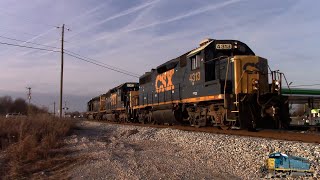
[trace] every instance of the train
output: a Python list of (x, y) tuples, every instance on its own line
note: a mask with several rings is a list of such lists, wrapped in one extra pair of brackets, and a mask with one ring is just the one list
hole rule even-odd
[(248, 45), (238, 40), (220, 40), (207, 38), (200, 42), (197, 48), (190, 50), (179, 56), (163, 63), (140, 76), (138, 82), (126, 82), (109, 90), (105, 93), (91, 99), (87, 104), (87, 111), (86, 115), (89, 119), (106, 120), (122, 122), (133, 122), (159, 124), (185, 124), (197, 127), (210, 126), (215, 126), (224, 129), (241, 129), (256, 130), (260, 128), (277, 129), (285, 129), (289, 127), (291, 119), (289, 113), (288, 97), (281, 95), (282, 81), (282, 73), (278, 71), (271, 71), (267, 59), (256, 55)]
[(268, 158), (266, 163), (270, 178), (271, 177), (284, 177), (296, 175), (301, 176), (313, 176), (314, 172), (313, 168), (311, 165), (310, 161), (304, 158), (289, 155), (278, 152), (274, 153), (271, 153)]

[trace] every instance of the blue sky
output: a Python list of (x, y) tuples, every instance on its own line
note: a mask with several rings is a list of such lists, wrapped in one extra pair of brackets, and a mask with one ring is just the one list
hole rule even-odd
[[(318, 56), (320, 25), (318, 9), (320, 1), (312, 0), (270, 0), (266, 1), (250, 0), (118, 0), (35, 0), (31, 1), (4, 0), (0, 2), (0, 36), (8, 37), (51, 46), (60, 47), (60, 30), (53, 26), (60, 26), (64, 23), (72, 30), (65, 33), (65, 49), (69, 50), (119, 68), (139, 74), (146, 72), (162, 63), (198, 46), (199, 41), (207, 37), (218, 39), (237, 39), (247, 43), (257, 55), (267, 58), (272, 69), (278, 69), (285, 73), (288, 80), (295, 85), (320, 83), (317, 77), (319, 65)], [(25, 86), (31, 86), (35, 97), (39, 94), (47, 94), (55, 97), (59, 94), (60, 54), (8, 46), (0, 45), (0, 84), (0, 95), (10, 92), (21, 93), (26, 92)], [(109, 89), (125, 81), (137, 81), (137, 79), (90, 64), (75, 59), (65, 55), (65, 74), (64, 85), (65, 99), (71, 96), (91, 97), (105, 92)], [(41, 46), (9, 40), (0, 37), (0, 42), (6, 42), (37, 47)], [(69, 102), (75, 106), (84, 108), (86, 102)], [(41, 102), (44, 106), (51, 102)]]

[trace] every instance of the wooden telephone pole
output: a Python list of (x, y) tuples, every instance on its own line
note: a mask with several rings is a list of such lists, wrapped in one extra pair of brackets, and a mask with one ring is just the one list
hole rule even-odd
[[(62, 117), (62, 111), (63, 95), (63, 75), (64, 59), (64, 36), (65, 24), (63, 24), (61, 28), (62, 29), (61, 38), (61, 68), (60, 85), (60, 94), (59, 111), (59, 116), (61, 120)], [(68, 29), (67, 29), (68, 31), (70, 30)], [(59, 26), (58, 28), (60, 28)]]
[(27, 111), (29, 112), (27, 112), (29, 117), (30, 113), (30, 109), (31, 97), (31, 87), (26, 87), (28, 90), (28, 95), (27, 93), (28, 97), (28, 107)]
[(54, 108), (53, 113), (55, 118), (55, 108), (56, 102), (54, 100)]

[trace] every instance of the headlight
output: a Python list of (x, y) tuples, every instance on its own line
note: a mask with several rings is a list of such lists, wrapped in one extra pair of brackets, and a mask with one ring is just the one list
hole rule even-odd
[(280, 82), (278, 80), (274, 80), (273, 84), (274, 82), (274, 89), (275, 91), (279, 91), (280, 89)]
[(252, 79), (252, 82), (253, 90), (258, 90), (259, 88), (259, 81), (256, 79)]

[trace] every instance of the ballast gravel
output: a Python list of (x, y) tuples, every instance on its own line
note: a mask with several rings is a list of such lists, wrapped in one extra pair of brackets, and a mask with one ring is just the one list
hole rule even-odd
[(151, 128), (103, 123), (87, 121), (82, 121), (78, 123), (78, 128), (72, 136), (68, 137), (65, 141), (69, 149), (73, 152), (73, 156), (85, 157), (86, 161), (76, 165), (69, 174), (72, 179), (262, 179), (266, 178), (265, 164), (269, 154), (272, 152), (281, 152), (307, 158), (312, 162), (315, 169), (314, 179), (320, 178), (320, 144), (314, 144), (259, 138), (206, 133), (198, 132), (190, 132), (166, 128)]

